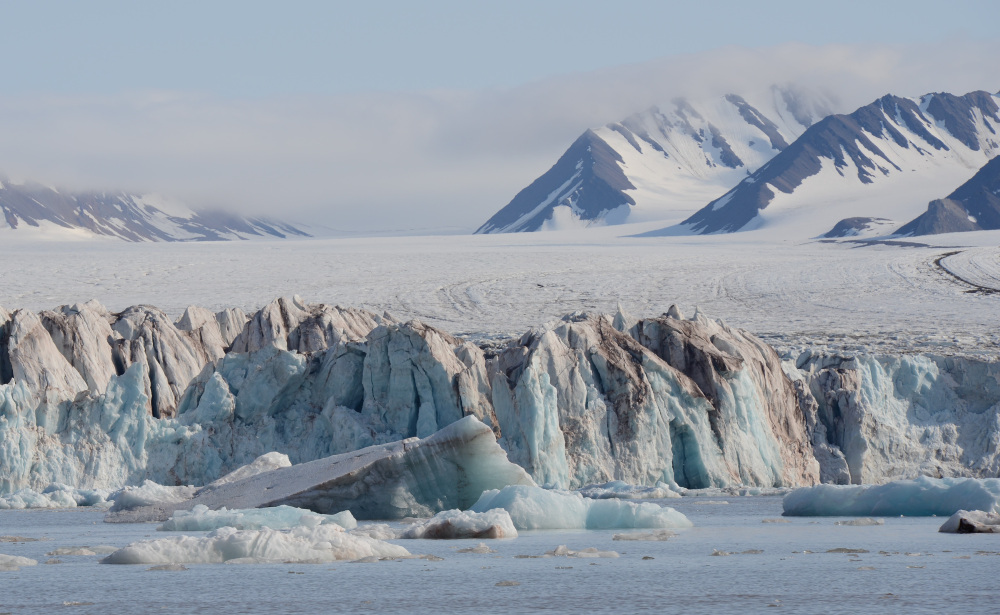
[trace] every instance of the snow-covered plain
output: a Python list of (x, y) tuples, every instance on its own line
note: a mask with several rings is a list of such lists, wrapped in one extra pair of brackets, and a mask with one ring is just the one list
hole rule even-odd
[(0, 246), (0, 305), (9, 308), (47, 309), (95, 298), (114, 311), (136, 304), (153, 304), (177, 318), (192, 303), (214, 310), (235, 306), (252, 312), (278, 296), (300, 295), (308, 301), (388, 311), (398, 319), (416, 318), (447, 331), (482, 338), (519, 335), (529, 328), (578, 310), (614, 313), (618, 304), (637, 316), (661, 314), (674, 302), (690, 314), (696, 305), (711, 316), (756, 333), (780, 349), (818, 346), (841, 350), (915, 351), (996, 356), (1000, 335), (994, 325), (1000, 284), (1000, 232), (952, 234), (891, 243), (832, 242), (785, 239), (765, 229), (722, 236), (638, 238), (627, 236), (655, 228), (656, 223), (558, 232), (487, 236), (400, 237), (183, 244), (49, 243), (6, 241)]

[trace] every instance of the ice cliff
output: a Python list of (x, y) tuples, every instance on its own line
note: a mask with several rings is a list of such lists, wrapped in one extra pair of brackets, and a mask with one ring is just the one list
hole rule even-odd
[(470, 415), (487, 425), (510, 460), (524, 468), (537, 483), (566, 489), (618, 480), (637, 485), (701, 488), (741, 484), (764, 487), (809, 485), (818, 482), (880, 482), (919, 475), (996, 476), (1000, 471), (1000, 364), (957, 358), (805, 355), (783, 362), (775, 350), (751, 334), (697, 314), (685, 319), (675, 307), (657, 318), (573, 314), (501, 345), (481, 347), (417, 321), (401, 322), (363, 310), (312, 304), (281, 298), (249, 316), (236, 309), (215, 313), (192, 306), (175, 323), (153, 306), (136, 306), (114, 314), (93, 301), (41, 313), (0, 311), (0, 493), (61, 483), (81, 488), (116, 488), (149, 480), (164, 484), (205, 484), (274, 450), (297, 464), (433, 433)]

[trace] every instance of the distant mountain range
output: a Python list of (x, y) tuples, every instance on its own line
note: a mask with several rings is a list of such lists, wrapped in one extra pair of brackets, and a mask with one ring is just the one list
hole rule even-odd
[(827, 96), (777, 86), (755, 96), (730, 95), (695, 105), (684, 98), (582, 134), (552, 167), (479, 228), (476, 233), (515, 232), (663, 219), (687, 214), (720, 195), (789, 146), (808, 127), (831, 112), (832, 103)]
[(33, 183), (16, 184), (6, 180), (0, 180), (0, 229), (19, 230), (21, 235), (33, 232), (42, 236), (64, 237), (68, 235), (113, 237), (129, 241), (199, 241), (262, 238), (309, 237), (306, 231), (290, 224), (264, 218), (245, 217), (224, 212), (196, 211), (158, 197), (117, 192), (65, 193), (53, 188)]
[[(655, 109), (584, 134), (546, 174), (520, 193), (476, 232), (514, 232), (663, 219), (671, 225), (649, 235), (726, 233), (772, 227), (791, 237), (879, 235), (916, 231), (902, 225), (919, 214), (929, 200), (963, 183), (1000, 151), (1000, 96), (980, 91), (959, 96), (940, 92), (913, 99), (887, 95), (848, 114), (831, 114), (829, 98), (773, 87), (769, 94), (754, 102), (734, 94), (698, 107), (687, 101), (675, 101), (669, 112)], [(964, 204), (959, 212), (954, 203), (936, 203), (934, 228), (971, 228), (969, 217), (991, 219), (987, 211)], [(923, 217), (924, 230), (931, 218)]]

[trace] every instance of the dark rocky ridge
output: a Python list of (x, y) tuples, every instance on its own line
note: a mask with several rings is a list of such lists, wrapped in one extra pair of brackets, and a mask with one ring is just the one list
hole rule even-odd
[(981, 230), (989, 230), (1000, 229), (1000, 157), (992, 159), (985, 165), (970, 179), (945, 198), (931, 201), (926, 212), (898, 229), (895, 234), (910, 236)]

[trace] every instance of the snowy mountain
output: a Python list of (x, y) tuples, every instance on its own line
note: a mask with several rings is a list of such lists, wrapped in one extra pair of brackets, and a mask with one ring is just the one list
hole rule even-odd
[(657, 233), (725, 233), (771, 227), (811, 237), (829, 230), (837, 221), (853, 218), (883, 218), (899, 224), (914, 217), (930, 195), (939, 194), (966, 180), (1000, 149), (1000, 96), (979, 91), (960, 96), (944, 93), (928, 94), (916, 100), (888, 95), (847, 115), (832, 115), (816, 123), (767, 164), (677, 226)]
[(520, 232), (655, 220), (677, 220), (718, 196), (782, 151), (814, 122), (831, 113), (829, 98), (795, 89), (773, 87), (755, 96), (734, 94), (697, 104), (681, 99), (585, 133), (575, 141), (551, 169), (528, 186), (475, 232), (480, 233)]
[(995, 157), (970, 179), (945, 198), (932, 201), (929, 205), (927, 211), (902, 227), (896, 233), (902, 235), (924, 235), (953, 232), (1000, 229), (1000, 157)]
[(137, 195), (120, 192), (63, 193), (53, 188), (34, 183), (16, 184), (3, 180), (0, 184), (0, 230), (25, 235), (64, 237), (108, 236), (135, 242), (146, 241), (193, 241), (245, 239), (259, 237), (310, 236), (306, 232), (289, 224), (261, 218), (248, 218), (223, 212), (196, 212), (185, 206), (150, 195)]

